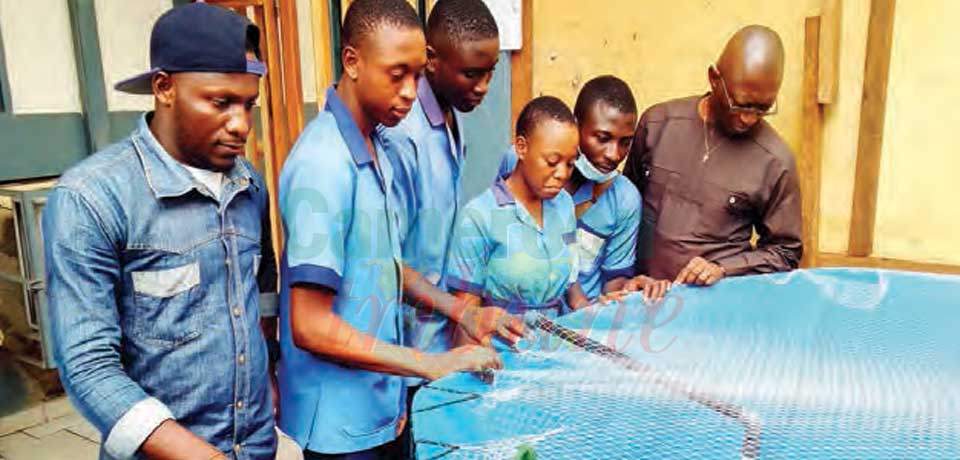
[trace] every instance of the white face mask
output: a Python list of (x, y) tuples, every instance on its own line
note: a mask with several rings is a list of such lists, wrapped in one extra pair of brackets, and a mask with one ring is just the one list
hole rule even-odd
[(619, 170), (615, 169), (607, 173), (603, 173), (596, 169), (596, 168), (581, 151), (576, 159), (575, 164), (577, 168), (586, 179), (594, 182), (603, 183), (615, 177), (619, 174)]

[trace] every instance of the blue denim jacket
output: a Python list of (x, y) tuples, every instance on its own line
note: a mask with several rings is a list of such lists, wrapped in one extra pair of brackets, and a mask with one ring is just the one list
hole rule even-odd
[(85, 160), (64, 174), (51, 194), (43, 218), (49, 305), (55, 348), (63, 384), (74, 405), (104, 435), (100, 459), (139, 458), (138, 447), (162, 421), (173, 419), (233, 458), (247, 460), (273, 459), (276, 444), (265, 341), (259, 327), (261, 294), (276, 292), (276, 270), (269, 235), (267, 190), (263, 182), (249, 163), (241, 159), (227, 175), (220, 201), (165, 152), (149, 130), (145, 116), (132, 136)]

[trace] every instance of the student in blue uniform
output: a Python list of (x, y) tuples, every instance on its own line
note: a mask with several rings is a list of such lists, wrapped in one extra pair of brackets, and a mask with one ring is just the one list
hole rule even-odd
[(543, 96), (530, 101), (517, 119), (515, 145), (519, 161), (510, 176), (498, 178), (490, 189), (469, 202), (463, 209), (456, 228), (448, 266), (447, 285), (460, 297), (477, 304), (500, 305), (513, 314), (523, 315), (539, 313), (549, 316), (557, 316), (571, 309), (581, 308), (589, 303), (577, 281), (575, 240), (576, 226), (573, 200), (563, 189), (571, 175), (577, 155), (578, 133), (573, 115), (565, 104), (555, 97)]
[[(427, 63), (418, 84), (416, 101), (410, 114), (398, 126), (385, 130), (385, 145), (394, 169), (394, 189), (401, 211), (402, 246), (404, 262), (423, 276), (426, 281), (442, 289), (448, 251), (457, 213), (462, 203), (461, 181), (466, 150), (460, 114), (474, 110), (483, 100), (499, 58), (499, 32), (494, 18), (482, 0), (440, 0), (432, 9), (427, 24)], [(453, 330), (452, 324), (444, 314), (417, 306), (404, 308), (405, 344), (426, 351), (444, 351), (450, 348)], [(496, 321), (506, 313), (501, 309), (492, 307), (483, 310), (489, 320)], [(517, 332), (523, 326), (517, 323), (512, 329)]]
[[(661, 299), (669, 288), (669, 281), (652, 279), (643, 275), (634, 277), (635, 248), (642, 209), (640, 195), (632, 183), (621, 175), (617, 168), (627, 155), (631, 147), (637, 121), (637, 109), (635, 100), (629, 86), (619, 78), (608, 75), (594, 78), (586, 83), (578, 95), (574, 111), (578, 126), (580, 154), (575, 163), (576, 167), (565, 189), (573, 198), (577, 220), (577, 242), (578, 278), (586, 297), (593, 299), (605, 295), (616, 296), (625, 291), (641, 290), (648, 299)], [(502, 158), (499, 175), (506, 176), (512, 172), (517, 162), (516, 153), (511, 149)]]
[(337, 85), (327, 90), (325, 109), (305, 129), (284, 167), (280, 179), (279, 198), (286, 235), (281, 294), (280, 426), (304, 448), (305, 459), (391, 459), (404, 457), (407, 443), (396, 439), (406, 423), (406, 403), (403, 376), (415, 376), (432, 380), (457, 371), (473, 371), (502, 366), (496, 353), (484, 347), (468, 346), (432, 356), (403, 346), (399, 298), (405, 283), (401, 255), (398, 211), (391, 194), (393, 171), (384, 153), (381, 129), (398, 124), (413, 105), (418, 77), (425, 62), (425, 40), (417, 14), (405, 0), (356, 0), (351, 4), (343, 23), (341, 59), (344, 71)]

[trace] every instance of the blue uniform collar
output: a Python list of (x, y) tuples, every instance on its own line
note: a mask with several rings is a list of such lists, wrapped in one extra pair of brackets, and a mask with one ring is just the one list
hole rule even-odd
[(499, 207), (503, 207), (509, 205), (515, 205), (517, 201), (507, 185), (504, 177), (498, 177), (491, 188), (496, 202)]
[(572, 197), (575, 205), (581, 204), (591, 200), (596, 183), (590, 180), (586, 180), (575, 192)]
[[(198, 190), (197, 183), (187, 170), (165, 150), (150, 130), (147, 120), (153, 114), (149, 112), (139, 119), (137, 127), (132, 136), (135, 149), (141, 160), (148, 185), (157, 198), (167, 198), (181, 196), (192, 190)], [(230, 182), (236, 182), (242, 186), (249, 184), (258, 185), (252, 179), (254, 175), (245, 161), (239, 158), (234, 167), (225, 174)]]
[(326, 92), (326, 102), (324, 110), (329, 111), (333, 116), (340, 132), (355, 162), (358, 166), (372, 162), (372, 157), (367, 147), (365, 139), (356, 122), (336, 91), (335, 85), (331, 85)]
[(433, 127), (439, 127), (445, 125), (445, 118), (443, 112), (428, 80), (425, 76), (420, 76), (418, 83), (417, 92), (420, 103), (428, 120)]

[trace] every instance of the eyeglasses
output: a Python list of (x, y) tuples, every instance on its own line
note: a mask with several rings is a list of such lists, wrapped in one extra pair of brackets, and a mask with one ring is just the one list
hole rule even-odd
[(734, 114), (752, 114), (761, 117), (775, 115), (778, 111), (778, 104), (776, 98), (770, 107), (742, 106), (735, 104), (730, 95), (723, 77), (715, 66), (712, 66), (714, 71), (720, 79), (722, 90), (730, 112)]

